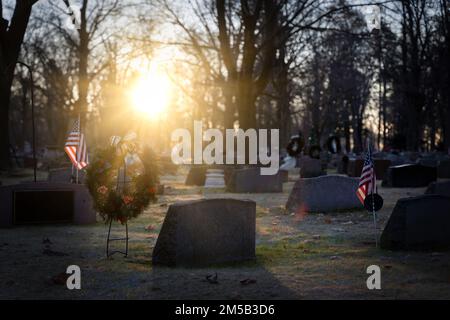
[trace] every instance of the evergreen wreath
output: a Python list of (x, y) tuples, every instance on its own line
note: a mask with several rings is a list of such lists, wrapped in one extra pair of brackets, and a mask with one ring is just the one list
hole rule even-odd
[[(156, 157), (150, 148), (145, 148), (138, 152), (136, 146), (133, 142), (125, 141), (120, 141), (119, 143), (103, 148), (97, 150), (95, 159), (88, 165), (86, 176), (86, 183), (93, 200), (94, 208), (106, 222), (113, 220), (124, 224), (129, 220), (136, 217), (141, 214), (150, 203), (156, 201), (156, 184), (158, 180)], [(141, 164), (140, 169), (136, 164), (126, 165), (127, 160), (130, 156), (139, 159)], [(121, 184), (119, 180), (120, 169), (123, 175), (124, 171), (128, 179)]]

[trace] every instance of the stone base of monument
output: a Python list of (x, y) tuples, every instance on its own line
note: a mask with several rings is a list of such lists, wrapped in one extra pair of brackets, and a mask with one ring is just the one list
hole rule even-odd
[(416, 164), (404, 164), (406, 165), (393, 166), (389, 167), (382, 184), (383, 187), (392, 187), (401, 188), (408, 187), (412, 188), (417, 187), (426, 187), (432, 182), (436, 181), (437, 177), (437, 167), (432, 167), (424, 166)]
[(96, 214), (92, 207), (92, 199), (86, 187), (80, 184), (37, 182), (35, 183), (31, 182), (0, 187), (0, 227), (10, 227), (15, 225), (30, 224), (63, 223), (88, 224), (96, 222)]
[[(72, 179), (76, 179), (77, 174), (75, 168), (72, 173), (72, 167), (63, 167), (65, 168), (60, 168), (50, 169), (48, 173), (48, 178), (46, 179), (50, 182), (54, 182), (71, 183)], [(85, 171), (83, 170), (79, 170), (78, 173), (78, 179), (79, 183), (84, 183), (85, 175)]]
[(356, 192), (359, 182), (359, 178), (352, 178), (339, 175), (329, 175), (313, 178), (300, 178), (295, 184), (290, 194), (285, 208), (291, 212), (305, 211), (308, 212), (319, 212), (345, 210), (363, 207), (356, 196)]
[(274, 175), (261, 175), (260, 169), (262, 168), (256, 167), (249, 168), (235, 169), (229, 172), (229, 176), (226, 180), (226, 188), (228, 192), (241, 193), (275, 193), (283, 191), (283, 182), (282, 177), (280, 171)]
[(389, 220), (381, 236), (380, 243), (381, 248), (395, 250), (395, 249), (410, 250), (427, 250), (446, 249), (450, 248), (450, 197), (438, 195), (423, 195), (423, 196), (401, 199), (397, 201)]
[(450, 197), (450, 181), (446, 181), (442, 182), (434, 182), (429, 185), (425, 193), (426, 194), (435, 194), (439, 195), (448, 196)]
[(204, 186), (206, 178), (206, 175), (207, 167), (203, 165), (193, 165), (189, 170), (185, 183), (185, 185), (189, 185)]
[(205, 267), (217, 264), (237, 262), (255, 259), (256, 202), (252, 201), (229, 199), (207, 199), (174, 203), (170, 206), (162, 227), (152, 254), (152, 264), (157, 265), (192, 267)]

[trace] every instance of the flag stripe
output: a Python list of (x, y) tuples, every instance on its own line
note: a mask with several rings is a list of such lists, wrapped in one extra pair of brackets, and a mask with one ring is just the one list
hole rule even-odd
[(80, 131), (79, 120), (76, 120), (74, 126), (72, 130), (69, 134), (66, 141), (65, 147), (64, 149), (70, 160), (75, 167), (80, 170), (87, 166), (89, 163), (87, 152), (87, 148), (85, 139), (84, 135)]
[(356, 194), (361, 203), (364, 205), (364, 200), (368, 194), (376, 193), (376, 177), (374, 167), (374, 162), (373, 162), (371, 149), (369, 144), (367, 153), (364, 161), (363, 168), (361, 174), (358, 188)]

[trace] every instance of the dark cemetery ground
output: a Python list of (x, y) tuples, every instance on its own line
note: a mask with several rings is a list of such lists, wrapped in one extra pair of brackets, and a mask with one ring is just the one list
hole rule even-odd
[[(440, 252), (392, 252), (375, 249), (372, 217), (362, 210), (352, 212), (293, 214), (283, 209), (294, 182), (298, 177), (291, 172), (282, 194), (234, 194), (209, 191), (203, 194), (203, 187), (184, 185), (187, 171), (180, 169), (177, 176), (163, 176), (162, 181), (166, 186), (166, 193), (140, 217), (130, 223), (130, 246), (128, 259), (118, 255), (105, 259), (105, 243), (107, 227), (102, 221), (90, 226), (76, 226), (70, 225), (17, 227), (10, 229), (0, 229), (0, 299), (28, 298), (113, 299), (288, 299), (450, 299), (450, 253)], [(194, 269), (151, 267), (151, 253), (169, 205), (175, 201), (197, 199), (204, 197), (229, 197), (254, 200), (257, 204), (256, 261), (234, 265), (220, 265), (204, 269)], [(379, 188), (386, 204), (378, 216), (380, 230), (386, 223), (398, 198), (423, 194), (426, 188), (407, 189), (385, 188)], [(70, 291), (65, 286), (64, 273), (67, 266), (72, 264), (80, 265), (82, 272), (82, 289)], [(366, 286), (366, 267), (373, 264), (380, 265), (382, 290), (368, 290)], [(1, 177), (4, 185), (21, 180), (30, 180), (30, 176)], [(205, 276), (217, 273), (217, 283), (208, 282)], [(45, 174), (40, 172), (40, 179), (45, 178)]]

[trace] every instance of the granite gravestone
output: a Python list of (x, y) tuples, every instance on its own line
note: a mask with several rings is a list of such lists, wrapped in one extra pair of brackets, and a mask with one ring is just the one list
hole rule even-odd
[(362, 159), (349, 159), (348, 164), (347, 174), (351, 177), (359, 177), (361, 174), (364, 162), (364, 160)]
[(189, 170), (185, 183), (185, 185), (189, 185), (204, 186), (206, 179), (206, 175), (207, 167), (202, 165), (193, 165)]
[(432, 167), (424, 166), (416, 164), (404, 164), (406, 165), (393, 166), (389, 167), (386, 173), (385, 178), (381, 186), (386, 187), (407, 188), (422, 187), (428, 186), (432, 182), (436, 181), (437, 177), (437, 167)]
[(255, 259), (255, 251), (256, 202), (247, 200), (223, 199), (209, 199), (181, 202), (176, 203), (170, 206), (153, 251), (152, 260), (153, 265), (178, 266), (202, 266), (206, 267), (214, 264), (236, 262)]
[(237, 169), (230, 171), (230, 175), (228, 179), (226, 179), (227, 187), (227, 191), (231, 192), (240, 193), (273, 193), (282, 192), (283, 184), (282, 174), (279, 172), (274, 175), (261, 175), (260, 168), (256, 167), (247, 168)]
[(450, 197), (438, 195), (424, 195), (415, 197), (401, 199), (397, 201), (389, 220), (381, 236), (380, 242), (381, 248), (395, 250), (395, 249), (410, 250), (431, 250), (445, 248), (450, 248)]
[(314, 178), (300, 178), (295, 184), (290, 194), (286, 205), (286, 209), (292, 212), (296, 212), (299, 210), (310, 212), (318, 212), (344, 210), (358, 208), (362, 206), (356, 195), (356, 191), (359, 183), (359, 178), (352, 178), (339, 175), (328, 175)]
[(378, 180), (382, 180), (391, 164), (391, 161), (386, 159), (374, 159), (374, 164), (375, 172), (377, 179)]
[(439, 195), (448, 196), (450, 197), (450, 181), (446, 181), (442, 182), (434, 182), (429, 185), (425, 193), (426, 194), (435, 194)]
[(326, 174), (323, 169), (323, 165), (322, 160), (318, 159), (315, 159), (308, 156), (305, 156), (301, 158), (300, 167), (300, 177), (305, 178), (309, 178), (321, 176)]

